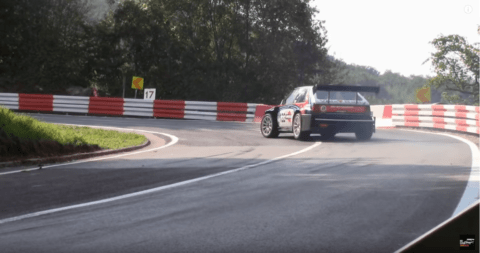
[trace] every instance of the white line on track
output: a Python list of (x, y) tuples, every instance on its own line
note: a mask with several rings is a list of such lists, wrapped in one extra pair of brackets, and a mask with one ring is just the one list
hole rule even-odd
[(419, 132), (424, 133), (442, 135), (447, 136), (461, 141), (469, 145), (471, 152), (472, 159), (471, 168), (469, 179), (463, 195), (454, 212), (452, 216), (456, 215), (478, 200), (480, 196), (479, 190), (480, 174), (480, 154), (477, 145), (466, 139), (456, 136), (444, 133), (429, 132), (416, 130), (404, 129), (399, 129), (397, 130)]
[[(228, 174), (233, 173), (255, 167), (267, 164), (279, 160), (300, 154), (308, 151), (320, 145), (322, 142), (317, 142), (312, 145), (299, 151), (289, 154), (278, 157), (262, 162), (250, 165), (245, 166), (235, 169), (201, 177), (180, 182), (155, 188), (150, 189), (114, 197), (101, 200), (95, 201), (74, 205), (46, 210), (0, 220), (0, 224), (3, 224), (11, 222), (53, 213), (100, 204), (106, 203), (114, 201), (143, 195), (161, 191), (185, 185)], [(58, 166), (72, 164), (74, 163), (68, 163), (66, 164), (55, 165)], [(142, 130), (137, 130), (153, 133), (157, 133), (155, 132)], [(136, 153), (130, 153), (127, 155), (134, 154)], [(124, 129), (123, 127), (118, 129)], [(131, 129), (136, 131), (136, 129)], [(151, 149), (150, 151), (155, 149)]]
[(396, 251), (394, 253), (399, 253), (436, 231), (471, 207), (480, 203), (479, 198), (480, 194), (479, 190), (480, 174), (480, 155), (478, 147), (470, 141), (460, 137), (444, 133), (429, 132), (416, 130), (406, 129), (397, 129), (397, 130), (417, 132), (424, 133), (442, 135), (450, 137), (461, 141), (469, 145), (472, 153), (472, 160), (470, 176), (467, 185), (460, 201), (451, 217), (445, 221), (430, 230), (417, 238)]
[[(168, 137), (172, 140), (168, 144), (163, 146), (146, 150), (131, 152), (126, 153), (118, 155), (112, 156), (107, 155), (107, 157), (92, 158), (92, 159), (78, 161), (58, 164), (55, 164), (42, 167), (42, 169), (67, 165), (83, 163), (108, 159), (111, 159), (131, 155), (153, 151), (169, 147), (177, 143), (179, 139), (175, 136), (169, 134), (152, 131), (133, 129), (113, 127), (104, 127), (85, 125), (63, 124), (61, 125), (71, 125), (85, 127), (113, 129), (126, 130), (144, 132), (163, 135)], [(22, 172), (34, 171), (40, 169), (37, 167), (34, 168), (26, 169), (6, 172), (0, 173), (0, 176), (5, 175)]]

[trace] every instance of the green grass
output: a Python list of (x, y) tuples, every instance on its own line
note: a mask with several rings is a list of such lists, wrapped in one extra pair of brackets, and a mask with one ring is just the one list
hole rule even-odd
[(67, 126), (48, 123), (37, 120), (29, 116), (15, 113), (5, 107), (0, 107), (0, 127), (9, 135), (15, 136), (20, 139), (29, 140), (51, 140), (59, 142), (61, 144), (69, 144), (80, 145), (84, 144), (91, 145), (97, 145), (102, 148), (107, 149), (116, 149), (139, 145), (146, 141), (146, 137), (142, 135), (133, 133), (123, 133), (111, 130), (96, 129), (85, 127)]

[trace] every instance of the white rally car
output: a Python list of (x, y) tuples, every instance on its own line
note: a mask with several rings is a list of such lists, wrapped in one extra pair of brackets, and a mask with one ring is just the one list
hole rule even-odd
[(321, 134), (323, 138), (330, 138), (334, 136), (338, 133), (355, 133), (358, 140), (366, 140), (370, 139), (375, 131), (375, 119), (371, 114), (369, 102), (358, 92), (379, 92), (379, 87), (362, 86), (328, 85), (318, 86), (305, 86), (294, 89), (280, 104), (266, 111), (262, 119), (260, 127), (263, 136), (269, 138), (277, 137), (281, 133), (286, 133), (293, 132), (295, 139), (305, 139), (309, 137), (311, 133), (317, 133)]

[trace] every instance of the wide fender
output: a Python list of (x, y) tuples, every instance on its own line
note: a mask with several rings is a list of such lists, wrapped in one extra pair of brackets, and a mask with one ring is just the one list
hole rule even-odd
[(301, 127), (302, 125), (301, 131), (310, 131), (311, 129), (311, 125), (312, 115), (310, 114), (301, 114)]
[[(297, 113), (301, 115), (301, 127), (302, 125), (301, 131), (310, 131), (311, 129), (311, 114), (305, 114), (300, 111), (303, 109), (296, 105), (295, 105), (290, 108), (293, 109), (294, 109), (294, 115), (297, 114)], [(293, 120), (292, 122), (292, 128), (293, 126)]]
[(272, 108), (271, 108), (265, 111), (265, 114), (269, 113), (273, 115), (271, 116), (276, 119), (277, 115), (278, 115), (279, 107), (277, 106)]

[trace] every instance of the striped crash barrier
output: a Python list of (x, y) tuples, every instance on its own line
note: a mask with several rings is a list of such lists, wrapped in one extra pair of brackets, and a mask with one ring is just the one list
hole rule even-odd
[(232, 121), (249, 122), (253, 122), (254, 114), (256, 110), (256, 105), (254, 104), (241, 103), (237, 103), (217, 102), (217, 115), (216, 121)]
[(392, 105), (371, 105), (371, 111), (373, 115), (376, 119), (376, 123), (375, 124), (376, 128), (384, 128), (382, 129), (395, 128), (392, 124)]
[(465, 132), (480, 134), (480, 111), (478, 106), (452, 105), (392, 105), (393, 111), (392, 122), (393, 126), (418, 127), (434, 128), (451, 130)]
[(111, 115), (123, 115), (124, 111), (123, 109), (124, 99), (122, 98), (99, 97), (98, 97), (90, 97), (89, 100), (88, 114)]
[(184, 110), (184, 118), (187, 119), (212, 120), (221, 121), (230, 121), (249, 122), (253, 122), (254, 115), (256, 108), (257, 104), (243, 103), (215, 102), (191, 101), (185, 101)]
[(53, 110), (54, 112), (75, 113), (83, 113), (85, 114), (89, 112), (89, 97), (75, 96), (68, 96), (54, 95), (53, 104)]
[(19, 108), (19, 95), (16, 93), (0, 93), (0, 105), (12, 110), (18, 110)]
[(167, 118), (190, 119), (228, 121), (253, 122), (258, 107), (264, 108), (261, 105), (246, 103), (212, 102), (192, 101), (170, 100), (150, 100), (123, 98), (74, 96), (55, 95), (33, 94), (0, 93), (0, 105), (1, 105), (13, 110), (28, 111), (37, 111), (86, 114), (97, 115), (111, 115), (128, 116), (151, 117)]
[(53, 95), (33, 94), (28, 94), (6, 93), (0, 93), (0, 104), (7, 108), (14, 110), (31, 111), (53, 111)]
[[(244, 103), (213, 102), (170, 100), (153, 100), (113, 98), (105, 97), (65, 96), (60, 95), (0, 93), (0, 105), (13, 110), (30, 111), (72, 113), (78, 113), (96, 115), (112, 115), (169, 118), (249, 122), (260, 122), (264, 112), (275, 106), (271, 105)], [(389, 128), (397, 126), (417, 127), (438, 128), (479, 134), (480, 124), (479, 107), (475, 106), (455, 105), (395, 105), (371, 105), (372, 114), (377, 118), (377, 128)]]
[(154, 100), (153, 107), (153, 111), (154, 117), (169, 118), (177, 118), (181, 119), (184, 118), (185, 114), (185, 101), (175, 100)]
[(257, 105), (254, 117), (254, 122), (261, 122), (261, 120), (265, 113), (265, 111), (276, 106), (272, 105)]
[(149, 117), (153, 117), (154, 115), (154, 101), (152, 100), (146, 100), (134, 99), (126, 98), (122, 100), (124, 101), (123, 105), (123, 115), (128, 116), (136, 116)]
[(27, 110), (42, 111), (46, 111), (48, 112), (53, 111), (53, 95), (35, 94), (19, 94), (19, 110)]

